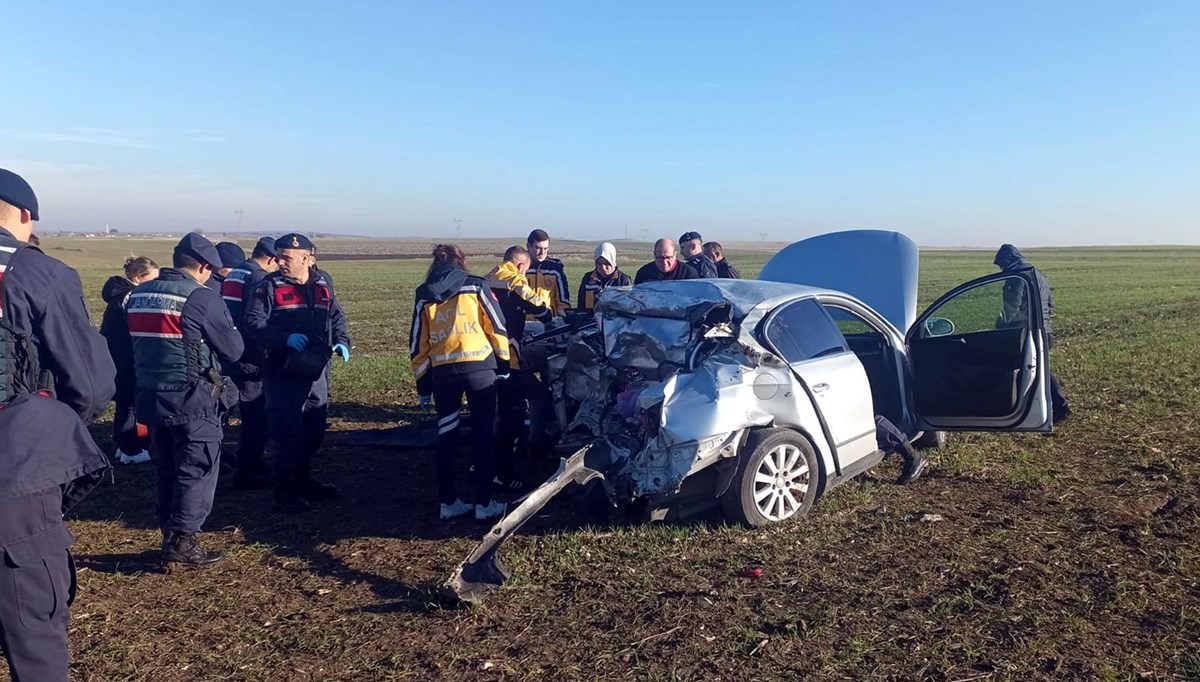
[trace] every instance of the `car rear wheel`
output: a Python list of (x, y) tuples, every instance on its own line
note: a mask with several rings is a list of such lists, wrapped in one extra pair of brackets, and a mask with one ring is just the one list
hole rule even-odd
[(920, 450), (931, 449), (940, 449), (945, 447), (947, 440), (947, 433), (944, 431), (924, 431), (921, 436), (912, 443), (915, 448)]
[(754, 527), (759, 527), (804, 516), (811, 510), (819, 487), (820, 473), (815, 453), (806, 439), (795, 431), (779, 428), (752, 432), (742, 450), (738, 471), (722, 499), (722, 505), (728, 519)]

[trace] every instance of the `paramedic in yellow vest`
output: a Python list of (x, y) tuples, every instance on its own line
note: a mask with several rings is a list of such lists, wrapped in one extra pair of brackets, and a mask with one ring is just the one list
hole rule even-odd
[(531, 265), (526, 275), (531, 287), (548, 305), (554, 316), (562, 316), (571, 306), (569, 287), (562, 261), (558, 259), (549, 257), (550, 239), (546, 231), (536, 228), (528, 236), (527, 247), (531, 260)]
[(510, 343), (511, 373), (507, 379), (501, 378), (497, 386), (499, 419), (499, 430), (496, 439), (498, 474), (496, 482), (503, 490), (518, 491), (524, 487), (524, 483), (517, 474), (516, 462), (523, 460), (527, 454), (528, 427), (529, 423), (528, 403), (529, 393), (538, 387), (532, 374), (521, 369), (521, 344), (528, 315), (544, 323), (548, 330), (556, 325), (546, 301), (538, 296), (530, 286), (525, 274), (532, 262), (527, 248), (512, 245), (505, 253), (504, 261), (487, 275), (487, 283), (499, 301)]
[[(438, 417), (437, 472), (441, 519), (448, 520), (474, 512), (476, 520), (489, 520), (503, 515), (506, 506), (492, 498), (495, 470), (493, 430), (497, 407), (497, 375), (507, 376), (510, 370), (510, 351), (502, 314), (495, 297), (482, 278), (468, 274), (463, 252), (456, 245), (442, 244), (433, 248), (433, 259), (425, 281), (417, 290), (410, 337), (412, 367), (421, 405), (434, 403)], [(464, 393), (470, 410), (472, 444), (476, 497), (473, 505), (459, 499), (455, 486), (455, 456), (458, 448), (461, 404)]]
[(602, 290), (611, 286), (623, 287), (632, 286), (632, 281), (629, 276), (618, 269), (616, 262), (616, 250), (613, 244), (605, 242), (596, 247), (594, 254), (594, 269), (586, 274), (581, 281), (577, 298), (580, 311), (591, 311), (595, 309), (596, 300)]

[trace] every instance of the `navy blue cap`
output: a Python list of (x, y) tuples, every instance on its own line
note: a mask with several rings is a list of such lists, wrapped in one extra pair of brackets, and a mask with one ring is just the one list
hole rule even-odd
[(29, 211), (33, 221), (39, 221), (39, 215), (37, 198), (31, 186), (21, 176), (5, 169), (0, 169), (0, 200), (15, 207)]
[(255, 247), (254, 251), (261, 251), (266, 253), (272, 257), (276, 257), (278, 255), (275, 246), (276, 242), (276, 238), (268, 236), (264, 236), (259, 239)]
[(699, 232), (694, 231), (690, 231), (683, 234), (679, 239), (679, 243), (683, 243), (688, 242), (696, 240), (704, 241), (702, 237)]
[(284, 249), (303, 249), (311, 251), (315, 251), (315, 246), (311, 240), (302, 234), (296, 233), (293, 233), (282, 236), (276, 240), (274, 245), (277, 252)]
[(221, 262), (221, 267), (228, 268), (235, 268), (242, 264), (246, 259), (245, 251), (237, 244), (232, 242), (219, 242), (215, 247), (219, 255)]
[(202, 235), (196, 232), (186, 234), (175, 247), (174, 253), (186, 255), (208, 264), (215, 269), (222, 267), (220, 255), (212, 242)]

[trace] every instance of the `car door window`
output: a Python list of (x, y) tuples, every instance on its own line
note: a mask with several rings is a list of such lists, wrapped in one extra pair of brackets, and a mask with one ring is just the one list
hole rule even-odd
[(765, 329), (767, 340), (789, 364), (848, 351), (845, 339), (823, 308), (813, 299), (803, 299), (786, 305), (773, 314)]
[(1025, 280), (1017, 276), (1013, 276), (988, 282), (960, 293), (927, 313), (917, 331), (920, 339), (952, 335), (965, 335), (1000, 329), (1029, 326), (1029, 313)]
[(878, 331), (859, 316), (845, 309), (830, 305), (823, 306), (843, 335), (847, 336), (859, 334), (868, 334), (875, 333)]

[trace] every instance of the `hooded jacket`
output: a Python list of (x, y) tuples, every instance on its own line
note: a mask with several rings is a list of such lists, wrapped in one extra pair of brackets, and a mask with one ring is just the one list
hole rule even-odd
[(486, 282), (499, 303), (503, 317), (510, 348), (510, 367), (515, 370), (520, 370), (520, 344), (523, 338), (527, 315), (531, 316), (545, 324), (550, 322), (552, 315), (546, 300), (539, 297), (530, 286), (526, 278), (513, 263), (505, 261), (488, 274)]
[[(1005, 272), (1032, 271), (1036, 279), (1041, 301), (1041, 314), (1045, 331), (1048, 336), (1052, 335), (1051, 319), (1054, 309), (1053, 295), (1047, 278), (1028, 261), (1013, 244), (1003, 244), (997, 252), (993, 262)], [(1021, 326), (1028, 313), (1027, 308), (1028, 300), (1025, 281), (1020, 279), (1009, 279), (1005, 284), (1003, 292), (1003, 308), (1001, 317), (997, 321), (997, 327), (1014, 326)]]
[(128, 404), (133, 402), (136, 382), (132, 341), (126, 317), (126, 304), (130, 293), (136, 285), (123, 276), (113, 276), (107, 280), (102, 289), (101, 296), (106, 305), (99, 332), (105, 338), (109, 352), (116, 369), (116, 392), (114, 399), (118, 402)]
[(410, 337), (410, 357), (419, 395), (431, 395), (434, 380), (439, 376), (497, 369), (499, 362), (510, 363), (510, 351), (504, 319), (495, 296), (482, 278), (470, 275), (460, 268), (447, 265), (433, 270), (425, 283), (417, 288)]

